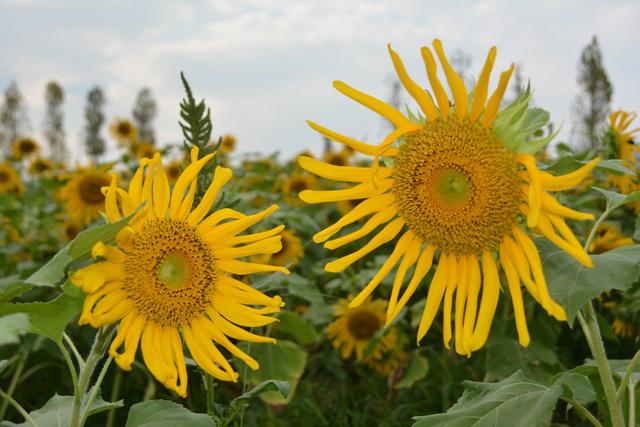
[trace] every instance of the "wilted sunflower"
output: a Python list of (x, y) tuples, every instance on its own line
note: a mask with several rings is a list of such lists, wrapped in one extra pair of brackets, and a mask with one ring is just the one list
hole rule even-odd
[[(431, 267), (436, 252), (440, 253), (437, 267), (429, 288), (417, 336), (419, 342), (428, 331), (444, 298), (444, 344), (448, 347), (452, 337), (452, 310), (455, 314), (455, 348), (458, 353), (469, 355), (483, 346), (487, 339), (500, 294), (500, 265), (505, 273), (513, 304), (520, 343), (525, 346), (530, 342), (521, 292), (521, 282), (549, 314), (560, 320), (566, 320), (564, 309), (552, 300), (547, 287), (538, 250), (526, 229), (537, 231), (586, 266), (592, 267), (591, 260), (563, 219), (587, 220), (594, 217), (564, 207), (548, 192), (570, 189), (587, 176), (596, 165), (597, 159), (564, 177), (538, 170), (533, 154), (549, 140), (528, 141), (529, 130), (520, 128), (530, 97), (529, 89), (508, 107), (500, 111), (500, 104), (514, 66), (502, 73), (498, 86), (490, 96), (487, 88), (497, 49), (492, 47), (474, 89), (468, 92), (462, 79), (449, 64), (439, 40), (434, 40), (433, 45), (453, 94), (453, 107), (437, 75), (436, 63), (429, 47), (421, 50), (433, 93), (425, 91), (409, 77), (398, 55), (389, 47), (391, 58), (401, 82), (418, 103), (426, 117), (406, 116), (391, 106), (340, 81), (333, 82), (336, 89), (389, 120), (396, 128), (378, 145), (366, 144), (310, 122), (311, 127), (330, 139), (350, 146), (359, 153), (374, 157), (373, 167), (341, 167), (304, 157), (298, 160), (303, 168), (325, 178), (356, 183), (353, 187), (332, 191), (304, 191), (299, 195), (307, 204), (365, 199), (340, 220), (314, 236), (314, 241), (330, 249), (336, 249), (368, 235), (381, 226), (373, 237), (368, 237), (358, 251), (326, 264), (325, 271), (339, 272), (377, 248), (399, 236), (392, 253), (372, 280), (351, 303), (349, 307), (358, 307), (400, 261), (387, 307), (386, 324), (390, 323), (407, 303)], [(369, 216), (361, 229), (328, 241), (344, 227)], [(407, 287), (402, 291), (406, 274), (415, 264), (415, 271)]]
[(595, 238), (590, 246), (589, 250), (591, 253), (598, 254), (620, 247), (634, 244), (633, 239), (624, 235), (620, 232), (619, 228), (612, 224), (606, 223), (602, 223), (597, 231)]
[(0, 162), (0, 195), (3, 194), (13, 193), (20, 194), (25, 190), (20, 180), (19, 176), (17, 172), (10, 164), (5, 162)]
[(281, 235), (282, 239), (281, 241), (282, 246), (279, 251), (269, 255), (264, 255), (256, 257), (256, 261), (260, 262), (269, 263), (275, 265), (290, 267), (296, 266), (304, 255), (304, 248), (301, 239), (292, 231), (284, 230)]
[(21, 159), (29, 157), (38, 153), (40, 148), (36, 141), (32, 138), (28, 137), (20, 137), (13, 141), (12, 147), (13, 155), (16, 159)]
[(77, 171), (72, 174), (70, 180), (59, 191), (59, 198), (64, 204), (66, 210), (70, 218), (83, 224), (87, 224), (98, 217), (104, 209), (105, 196), (102, 191), (102, 187), (108, 186), (110, 181), (110, 177), (107, 172), (110, 166), (106, 165), (96, 168), (92, 165), (85, 167), (79, 167)]
[(217, 167), (210, 185), (197, 206), (193, 206), (198, 174), (214, 154), (209, 154), (198, 160), (198, 151), (195, 147), (191, 153), (192, 160), (171, 190), (158, 153), (152, 160), (143, 159), (126, 191), (117, 187), (114, 175), (106, 192), (105, 210), (109, 222), (114, 222), (131, 213), (144, 202), (143, 207), (117, 236), (115, 246), (96, 243), (91, 253), (98, 262), (73, 273), (71, 281), (88, 293), (79, 322), (97, 327), (120, 321), (118, 333), (108, 350), (122, 369), (130, 370), (139, 344), (145, 364), (156, 379), (182, 396), (186, 396), (187, 378), (182, 338), (196, 363), (212, 376), (224, 381), (237, 381), (238, 375), (217, 346), (222, 346), (253, 369), (258, 369), (258, 363), (232, 343), (229, 338), (255, 342), (275, 342), (272, 338), (259, 336), (240, 328), (264, 326), (277, 320), (267, 314), (278, 312), (283, 304), (280, 297), (269, 297), (230, 276), (273, 271), (288, 273), (284, 267), (244, 262), (236, 258), (277, 252), (281, 247), (279, 234), (284, 226), (253, 234), (240, 234), (275, 211), (276, 204), (258, 214), (246, 215), (229, 208), (221, 209), (209, 215), (209, 211), (223, 185), (231, 178), (232, 169)]
[(398, 334), (395, 328), (388, 329), (377, 341), (365, 356), (365, 352), (374, 336), (385, 326), (385, 311), (386, 301), (380, 299), (372, 301), (366, 301), (357, 307), (350, 307), (347, 300), (341, 299), (335, 307), (334, 313), (335, 319), (327, 328), (327, 336), (332, 341), (332, 345), (339, 351), (343, 359), (349, 359), (355, 353), (356, 358), (381, 374), (386, 375), (397, 367), (402, 357), (397, 357), (403, 352), (398, 345)]
[(226, 134), (222, 136), (219, 148), (220, 153), (227, 154), (232, 152), (235, 151), (237, 143), (237, 139), (234, 135), (230, 134)]
[(110, 130), (111, 134), (116, 141), (120, 143), (125, 145), (134, 143), (137, 138), (137, 130), (135, 126), (129, 120), (120, 118), (116, 118), (110, 125)]

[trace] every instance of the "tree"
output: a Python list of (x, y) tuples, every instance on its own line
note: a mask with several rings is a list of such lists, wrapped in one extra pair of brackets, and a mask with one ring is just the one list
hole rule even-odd
[(84, 142), (87, 155), (96, 163), (100, 156), (104, 154), (106, 145), (105, 140), (101, 137), (100, 132), (102, 126), (105, 120), (104, 114), (102, 110), (105, 102), (105, 98), (102, 89), (97, 86), (88, 92), (87, 103), (85, 110), (85, 116), (86, 122), (84, 132)]
[(583, 50), (580, 57), (577, 80), (582, 92), (578, 94), (574, 103), (574, 135), (577, 139), (578, 144), (588, 149), (595, 149), (598, 134), (602, 127), (609, 111), (613, 89), (604, 67), (601, 51), (595, 34), (591, 41)]
[(138, 132), (139, 139), (143, 140), (152, 144), (155, 144), (155, 133), (152, 124), (152, 122), (157, 113), (157, 104), (153, 97), (150, 88), (144, 88), (139, 91), (137, 96), (135, 105), (132, 113)]
[(68, 151), (65, 141), (65, 133), (63, 125), (63, 118), (62, 105), (64, 101), (64, 90), (56, 81), (50, 81), (47, 85), (45, 91), (45, 99), (46, 105), (45, 109), (44, 130), (44, 135), (49, 145), (52, 159), (58, 162), (64, 161), (68, 155)]
[(26, 107), (24, 102), (24, 98), (19, 89), (16, 82), (12, 82), (7, 88), (4, 93), (4, 98), (2, 106), (0, 109), (0, 150), (4, 150), (7, 154), (10, 152), (12, 143), (16, 138), (25, 134), (29, 131), (30, 127), (26, 111)]

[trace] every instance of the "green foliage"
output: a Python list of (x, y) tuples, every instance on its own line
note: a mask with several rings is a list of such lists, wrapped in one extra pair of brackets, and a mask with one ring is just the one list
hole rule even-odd
[(314, 327), (306, 320), (294, 312), (284, 311), (277, 315), (280, 322), (277, 325), (277, 330), (279, 334), (289, 335), (291, 337), (297, 342), (303, 345), (310, 344), (315, 341), (318, 336), (318, 333)]
[(16, 313), (0, 317), (0, 345), (15, 344), (19, 342), (19, 337), (29, 331), (30, 324), (28, 315), (24, 313)]
[(215, 423), (210, 417), (205, 414), (199, 414), (193, 413), (179, 404), (164, 400), (152, 400), (132, 405), (130, 409), (125, 427), (216, 427)]
[[(590, 160), (581, 160), (572, 155), (568, 155), (561, 157), (543, 168), (547, 171), (551, 171), (561, 175), (569, 173), (574, 171), (588, 163)], [(603, 173), (612, 174), (619, 176), (627, 174), (634, 174), (634, 172), (623, 165), (623, 161), (619, 159), (609, 159), (605, 160), (600, 160), (595, 168)]]
[(415, 385), (419, 381), (425, 378), (429, 371), (429, 362), (427, 358), (423, 356), (418, 352), (414, 352), (402, 378), (393, 386), (398, 389), (408, 389)]
[(180, 75), (186, 94), (185, 98), (180, 102), (180, 116), (182, 120), (179, 124), (182, 129), (185, 144), (199, 147), (203, 155), (207, 154), (204, 150), (211, 137), (212, 129), (210, 114), (210, 110), (206, 105), (203, 98), (199, 103), (195, 101), (191, 88), (182, 71)]

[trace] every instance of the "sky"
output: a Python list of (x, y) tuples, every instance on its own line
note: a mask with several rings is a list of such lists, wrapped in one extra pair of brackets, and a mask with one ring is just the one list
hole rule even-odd
[[(160, 109), (154, 123), (160, 145), (182, 140), (178, 122), (179, 103), (183, 93), (178, 73), (184, 71), (197, 98), (204, 98), (212, 110), (214, 134), (232, 133), (237, 136), (239, 153), (279, 151), (285, 159), (308, 148), (319, 153), (323, 141), (305, 122), (308, 118), (342, 133), (376, 144), (386, 126), (381, 118), (338, 93), (331, 84), (338, 79), (382, 99), (389, 99), (394, 73), (386, 48), (388, 42), (401, 55), (410, 74), (425, 87), (427, 82), (419, 48), (440, 37), (448, 54), (462, 49), (472, 60), (469, 73), (476, 77), (492, 44), (499, 49), (491, 85), (497, 84), (498, 72), (516, 62), (524, 78), (532, 81), (535, 105), (548, 109), (554, 122), (563, 126), (560, 138), (568, 138), (571, 127), (571, 106), (577, 93), (576, 72), (580, 52), (595, 34), (599, 40), (607, 71), (614, 88), (612, 108), (640, 109), (640, 85), (636, 84), (640, 67), (640, 5), (639, 1), (549, 0), (530, 2), (508, 0), (452, 1), (398, 0), (393, 1), (335, 0), (309, 1), (293, 0), (104, 1), (38, 0), (0, 0), (0, 90), (15, 80), (25, 96), (34, 136), (41, 136), (45, 83), (54, 79), (66, 89), (65, 128), (76, 160), (83, 160), (81, 137), (86, 94), (95, 85), (102, 86), (108, 99), (105, 109), (108, 123), (116, 117), (130, 117), (136, 94), (143, 86), (151, 89)], [(408, 95), (403, 97), (413, 107)]]

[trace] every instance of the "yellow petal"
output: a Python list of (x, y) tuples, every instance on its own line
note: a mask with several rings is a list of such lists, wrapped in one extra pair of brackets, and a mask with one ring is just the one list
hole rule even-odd
[(481, 348), (486, 343), (489, 333), (497, 305), (500, 291), (500, 285), (498, 273), (493, 257), (489, 251), (484, 251), (482, 257), (482, 264), (483, 282), (482, 287), (483, 291), (476, 326), (471, 339), (471, 351), (475, 351)]
[(158, 218), (164, 218), (166, 215), (170, 199), (170, 191), (168, 179), (162, 166), (161, 160), (158, 156), (158, 165), (154, 181), (153, 182), (153, 196), (155, 213)]
[(443, 317), (443, 339), (445, 347), (449, 349), (452, 336), (451, 323), (452, 319), (451, 315), (453, 299), (453, 295), (458, 283), (458, 278), (460, 275), (458, 269), (458, 263), (455, 255), (449, 255), (449, 270), (444, 298)]
[(463, 355), (468, 353), (464, 345), (463, 334), (464, 309), (467, 296), (467, 291), (469, 279), (469, 263), (468, 256), (464, 256), (460, 258), (459, 269), (460, 274), (456, 291), (455, 310), (455, 349), (458, 354)]
[(470, 117), (471, 122), (475, 122), (479, 117), (485, 107), (488, 91), (489, 80), (495, 59), (496, 53), (496, 49), (494, 45), (490, 50), (474, 90), (473, 99)]
[(387, 313), (387, 326), (396, 317), (412, 296), (420, 283), (431, 267), (434, 253), (435, 251), (435, 247), (429, 244), (421, 253), (419, 257), (411, 280), (405, 291), (399, 301), (395, 306), (392, 314)]
[(491, 96), (487, 104), (482, 122), (483, 127), (489, 127), (493, 122), (497, 116), (502, 99), (512, 73), (515, 68), (514, 64), (512, 64), (509, 69), (501, 73), (498, 86)]
[[(307, 121), (309, 126), (329, 139), (343, 144), (362, 154), (372, 156), (376, 155), (378, 151), (378, 146), (364, 143), (335, 132), (311, 121)], [(386, 156), (393, 156), (397, 155), (397, 149), (392, 148), (386, 152)]]
[[(300, 156), (298, 162), (302, 168), (321, 177), (337, 181), (354, 182), (366, 182), (371, 180), (373, 175), (373, 171), (371, 167), (359, 167), (337, 166), (314, 159), (310, 157)], [(377, 174), (380, 179), (388, 178), (392, 173), (392, 169), (383, 167), (378, 169)]]
[(519, 277), (506, 252), (507, 250), (502, 243), (500, 249), (500, 261), (506, 276), (512, 301), (514, 311), (516, 326), (519, 342), (522, 346), (527, 347), (530, 342), (530, 337), (527, 325), (520, 285)]
[(441, 254), (439, 262), (436, 271), (429, 288), (422, 317), (418, 328), (417, 339), (417, 344), (426, 335), (438, 311), (438, 308), (444, 295), (447, 283), (447, 278), (449, 271), (449, 266), (447, 254)]
[(395, 276), (387, 309), (387, 320), (388, 322), (389, 315), (393, 313), (398, 300), (399, 294), (401, 289), (407, 272), (413, 265), (416, 261), (420, 253), (421, 247), (421, 241), (417, 239), (413, 239), (410, 243), (399, 266)]
[(232, 175), (232, 169), (217, 166), (215, 170), (213, 179), (209, 187), (202, 198), (199, 204), (191, 213), (188, 217), (188, 221), (190, 225), (196, 225), (207, 214), (216, 198), (221, 188), (228, 182)]
[(380, 225), (388, 222), (397, 214), (397, 210), (395, 206), (390, 206), (375, 214), (359, 229), (342, 237), (327, 241), (324, 245), (325, 248), (333, 250), (352, 242), (362, 237), (367, 235), (377, 228)]
[(544, 189), (554, 191), (559, 191), (571, 189), (578, 185), (581, 181), (591, 174), (592, 171), (600, 161), (600, 158), (595, 158), (588, 163), (571, 173), (560, 176), (554, 176), (545, 172), (540, 172), (542, 185)]
[(428, 47), (422, 47), (421, 52), (429, 80), (433, 91), (437, 100), (441, 116), (444, 119), (448, 118), (450, 107), (449, 99), (444, 88), (437, 75), (437, 67), (433, 56)]
[(299, 193), (300, 199), (309, 204), (314, 204), (347, 200), (355, 200), (368, 198), (382, 194), (392, 188), (393, 184), (393, 179), (383, 179), (377, 187), (371, 182), (362, 183), (348, 189), (323, 191), (305, 190)]
[(233, 274), (244, 275), (262, 272), (280, 272), (285, 274), (289, 274), (289, 270), (284, 267), (264, 264), (244, 262), (232, 259), (227, 259), (223, 260), (218, 260), (215, 265), (221, 270)]
[(384, 117), (397, 127), (401, 127), (410, 124), (409, 120), (399, 111), (393, 107), (378, 99), (356, 89), (340, 81), (334, 81), (333, 86), (339, 91), (350, 98), (377, 113)]
[(467, 113), (468, 95), (464, 82), (451, 66), (447, 59), (440, 40), (438, 39), (434, 39), (432, 44), (442, 66), (453, 95), (455, 103), (455, 110), (458, 117), (461, 120), (465, 118)]

